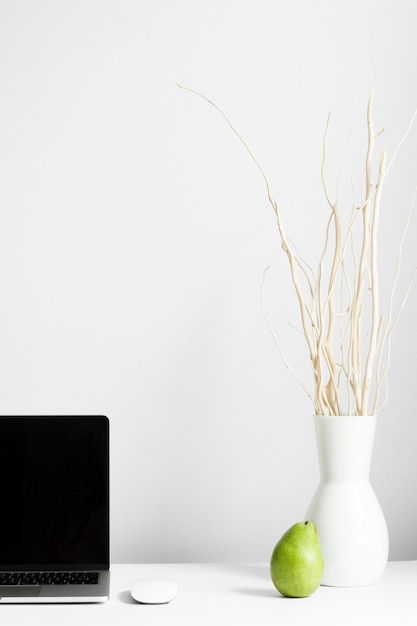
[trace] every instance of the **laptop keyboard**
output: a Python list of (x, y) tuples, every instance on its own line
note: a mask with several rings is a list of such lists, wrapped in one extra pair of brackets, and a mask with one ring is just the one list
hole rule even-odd
[(59, 585), (68, 585), (98, 584), (98, 572), (0, 572), (0, 585), (38, 585), (42, 584)]

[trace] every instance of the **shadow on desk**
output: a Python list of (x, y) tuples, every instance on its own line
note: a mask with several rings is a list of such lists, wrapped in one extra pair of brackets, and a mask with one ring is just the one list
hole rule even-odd
[(125, 604), (129, 604), (133, 605), (138, 603), (133, 599), (129, 590), (125, 591), (123, 591), (118, 594), (118, 599), (121, 603)]
[(268, 588), (262, 589), (258, 589), (252, 588), (242, 587), (240, 588), (232, 589), (232, 592), (241, 595), (247, 596), (268, 598), (277, 599), (286, 599), (278, 593), (278, 591), (273, 588), (267, 589)]
[(237, 579), (242, 580), (243, 575), (248, 581), (247, 586), (243, 586), (232, 589), (233, 593), (247, 596), (269, 598), (274, 599), (279, 598), (283, 598), (274, 587), (270, 577), (269, 565), (263, 564), (228, 564), (224, 566), (230, 573), (235, 574)]

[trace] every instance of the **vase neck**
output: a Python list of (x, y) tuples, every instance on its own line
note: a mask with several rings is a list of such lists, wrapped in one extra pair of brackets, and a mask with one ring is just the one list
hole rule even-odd
[(376, 416), (355, 417), (333, 416), (315, 416), (315, 426), (319, 457), (320, 470), (322, 481), (326, 482), (335, 480), (346, 481), (367, 481), (369, 477), (376, 423)]

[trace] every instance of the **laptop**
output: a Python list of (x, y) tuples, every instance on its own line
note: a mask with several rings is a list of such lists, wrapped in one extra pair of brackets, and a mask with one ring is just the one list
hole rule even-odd
[(0, 603), (42, 602), (102, 602), (108, 600), (110, 579), (109, 564), (109, 422), (106, 416), (2, 416), (0, 422)]

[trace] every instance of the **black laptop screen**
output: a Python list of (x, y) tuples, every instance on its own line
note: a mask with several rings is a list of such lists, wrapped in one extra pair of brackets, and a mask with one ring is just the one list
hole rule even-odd
[(0, 417), (0, 477), (1, 483), (0, 508), (0, 570), (16, 570), (45, 569), (50, 570), (77, 569), (104, 569), (109, 567), (109, 430), (107, 417)]

